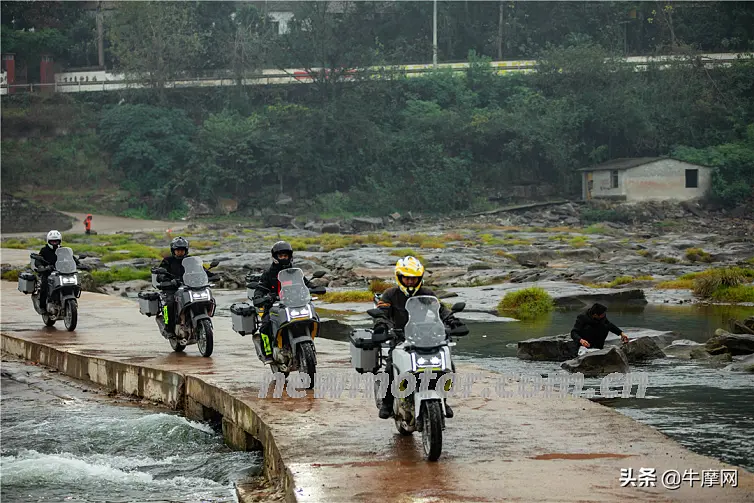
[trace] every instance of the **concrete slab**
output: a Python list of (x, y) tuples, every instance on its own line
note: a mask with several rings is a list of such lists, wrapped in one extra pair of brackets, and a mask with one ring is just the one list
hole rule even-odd
[[(610, 409), (581, 398), (483, 398), (482, 387), (494, 388), (495, 375), (462, 363), (457, 366), (458, 372), (479, 372), (482, 376), (468, 398), (451, 399), (456, 417), (447, 421), (442, 458), (433, 464), (423, 460), (420, 435), (400, 437), (391, 420), (379, 420), (373, 400), (365, 397), (315, 398), (310, 390), (304, 398), (258, 398), (259, 383), (271, 372), (256, 359), (250, 338), (232, 332), (230, 318), (215, 318), (215, 351), (211, 358), (202, 358), (194, 345), (182, 353), (173, 353), (150, 319), (138, 314), (138, 305), (130, 300), (84, 292), (80, 300), (79, 327), (71, 334), (62, 327), (45, 328), (27, 296), (17, 292), (15, 283), (2, 282), (0, 333), (4, 351), (60, 368), (64, 373), (126, 391), (172, 400), (189, 415), (211, 417), (213, 411), (223, 415), (224, 429), (241, 428), (248, 436), (234, 432), (226, 438), (241, 438), (246, 447), (260, 444), (265, 449), (265, 471), (285, 488), (289, 501), (324, 502), (396, 501), (400, 502), (511, 501), (700, 501), (754, 501), (754, 474), (687, 450), (660, 433)], [(664, 471), (694, 470), (699, 478), (703, 470), (737, 470), (737, 487), (700, 487), (700, 482), (682, 482), (677, 490), (666, 489), (660, 480)], [(352, 376), (347, 344), (317, 339), (319, 370), (323, 374), (342, 372)], [(658, 478), (654, 487), (621, 487), (621, 470), (630, 468), (637, 477), (641, 468), (654, 468)]]

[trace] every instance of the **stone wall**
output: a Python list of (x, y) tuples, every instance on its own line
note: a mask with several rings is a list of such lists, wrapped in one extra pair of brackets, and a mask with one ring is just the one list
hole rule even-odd
[(62, 232), (69, 230), (73, 227), (74, 219), (62, 213), (28, 200), (15, 197), (8, 193), (2, 192), (2, 218), (0, 224), (2, 233), (32, 232), (45, 233), (53, 228)]

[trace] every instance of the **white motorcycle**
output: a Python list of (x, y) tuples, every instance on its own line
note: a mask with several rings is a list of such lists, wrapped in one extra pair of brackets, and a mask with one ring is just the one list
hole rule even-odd
[[(408, 322), (403, 330), (392, 329), (390, 343), (375, 339), (371, 330), (356, 330), (351, 336), (352, 366), (360, 373), (371, 372), (376, 374), (386, 360), (381, 348), (392, 350), (392, 368), (384, 370), (392, 373), (393, 391), (393, 415), (398, 432), (403, 435), (410, 435), (416, 431), (422, 431), (422, 441), (426, 458), (430, 461), (436, 461), (440, 456), (442, 449), (442, 432), (445, 428), (445, 409), (444, 396), (438, 392), (438, 382), (447, 394), (452, 384), (445, 375), (454, 372), (450, 348), (456, 344), (451, 338), (467, 335), (469, 330), (463, 325), (454, 329), (447, 328), (440, 314), (440, 302), (435, 296), (418, 296), (407, 299)], [(375, 380), (375, 401), (378, 409), (381, 405), (380, 382)], [(464, 302), (452, 305), (451, 313), (461, 312), (465, 307)], [(373, 317), (380, 317), (380, 309), (371, 309), (366, 312)], [(435, 375), (427, 384), (423, 375), (427, 370)]]

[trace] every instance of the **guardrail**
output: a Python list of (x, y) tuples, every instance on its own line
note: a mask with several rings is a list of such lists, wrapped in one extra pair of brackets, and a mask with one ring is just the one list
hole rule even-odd
[[(132, 79), (115, 78), (104, 80), (83, 80), (88, 72), (79, 72), (74, 82), (57, 82), (48, 84), (1, 85), (0, 94), (8, 94), (9, 88), (16, 92), (72, 92), (111, 91), (125, 89), (149, 88), (151, 86)], [(243, 79), (241, 85), (282, 85), (300, 83), (311, 83), (316, 80), (308, 71), (301, 69), (271, 70), (268, 69)], [(371, 67), (362, 72), (362, 78), (375, 79), (390, 79), (394, 75), (414, 77), (433, 71), (435, 67), (431, 64)], [(226, 77), (209, 77), (181, 79), (165, 82), (166, 88), (235, 86), (239, 83), (237, 79)], [(666, 68), (671, 65), (688, 62), (688, 58), (680, 56), (658, 56), (654, 57), (638, 56), (624, 59), (625, 63), (634, 65), (636, 71), (644, 71), (649, 64), (667, 62), (659, 68)], [(491, 61), (490, 66), (499, 74), (536, 72), (537, 60)], [(752, 60), (752, 54), (722, 53), (698, 55), (697, 61), (709, 68), (720, 65), (727, 66), (742, 60)], [(450, 69), (455, 72), (463, 72), (469, 68), (469, 62), (437, 64), (437, 69)], [(355, 69), (340, 76), (341, 80), (354, 80)], [(312, 72), (322, 72), (317, 67)], [(65, 72), (66, 76), (77, 72)]]

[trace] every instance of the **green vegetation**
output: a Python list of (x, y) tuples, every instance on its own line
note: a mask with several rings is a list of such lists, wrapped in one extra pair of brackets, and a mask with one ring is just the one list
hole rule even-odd
[[(750, 49), (754, 36), (754, 7), (736, 2), (679, 3), (657, 13), (653, 4), (617, 2), (575, 8), (569, 3), (443, 2), (438, 13), (442, 31), (438, 61), (469, 61), (466, 72), (438, 70), (419, 78), (402, 77), (388, 68), (393, 63), (430, 62), (425, 30), (433, 5), (420, 2), (351, 2), (338, 17), (327, 13), (323, 2), (296, 2), (288, 35), (275, 36), (273, 23), (251, 5), (230, 2), (123, 3), (106, 18), (107, 65), (152, 87), (113, 93), (53, 93), (44, 96), (22, 93), (3, 97), (3, 190), (26, 191), (66, 209), (97, 209), (139, 217), (173, 218), (187, 214), (186, 199), (216, 205), (222, 197), (241, 201), (241, 213), (268, 208), (271, 195), (282, 189), (311, 214), (343, 216), (397, 212), (450, 213), (490, 206), (485, 196), (524, 183), (548, 183), (564, 196), (581, 193), (581, 179), (574, 169), (620, 157), (673, 155), (715, 167), (712, 192), (725, 204), (740, 204), (753, 193), (754, 64), (750, 61), (709, 69), (697, 64), (678, 64), (666, 69), (654, 62), (641, 72), (622, 62), (624, 45), (632, 55), (677, 53), (690, 63), (699, 51), (733, 52)], [(40, 54), (49, 51), (62, 66), (93, 66), (98, 61), (94, 16), (73, 3), (17, 2), (3, 10), (2, 51), (16, 53), (17, 67), (27, 66), (34, 82)], [(165, 82), (178, 75), (216, 74), (223, 69), (241, 85), (244, 76), (264, 68), (313, 68), (322, 66), (335, 70), (314, 75), (315, 85), (170, 89)], [(534, 58), (540, 63), (535, 73), (497, 75), (489, 65), (491, 59)], [(629, 221), (629, 214), (593, 208), (584, 213), (585, 221)], [(376, 79), (363, 68), (383, 65), (392, 82)], [(443, 248), (443, 237), (421, 243), (409, 242), (397, 246)], [(490, 245), (525, 245), (529, 242), (493, 237)], [(46, 196), (50, 188), (73, 197)]]
[(749, 284), (754, 280), (754, 268), (728, 267), (726, 268), (715, 268), (700, 272), (686, 274), (675, 280), (662, 282), (656, 285), (657, 288), (666, 289), (685, 289), (692, 290), (695, 295), (704, 299), (722, 302), (754, 302), (754, 285)]
[(23, 269), (13, 269), (3, 272), (1, 276), (3, 280), (17, 282), (20, 273), (23, 272)]
[(531, 287), (507, 293), (497, 306), (498, 313), (502, 316), (511, 315), (516, 318), (522, 320), (531, 320), (548, 313), (554, 309), (554, 302), (552, 298), (544, 289), (537, 287)]
[(95, 282), (95, 286), (101, 286), (109, 283), (130, 281), (135, 280), (151, 280), (151, 273), (149, 269), (138, 269), (125, 267), (121, 268), (116, 267), (108, 270), (104, 270), (92, 271), (91, 274)]
[(699, 248), (690, 248), (686, 250), (685, 255), (688, 260), (694, 262), (702, 262), (709, 263), (713, 262), (712, 256), (707, 252)]
[(324, 302), (333, 303), (360, 302), (372, 302), (374, 293), (368, 290), (348, 290), (350, 291), (328, 292), (322, 295), (318, 295), (318, 299)]

